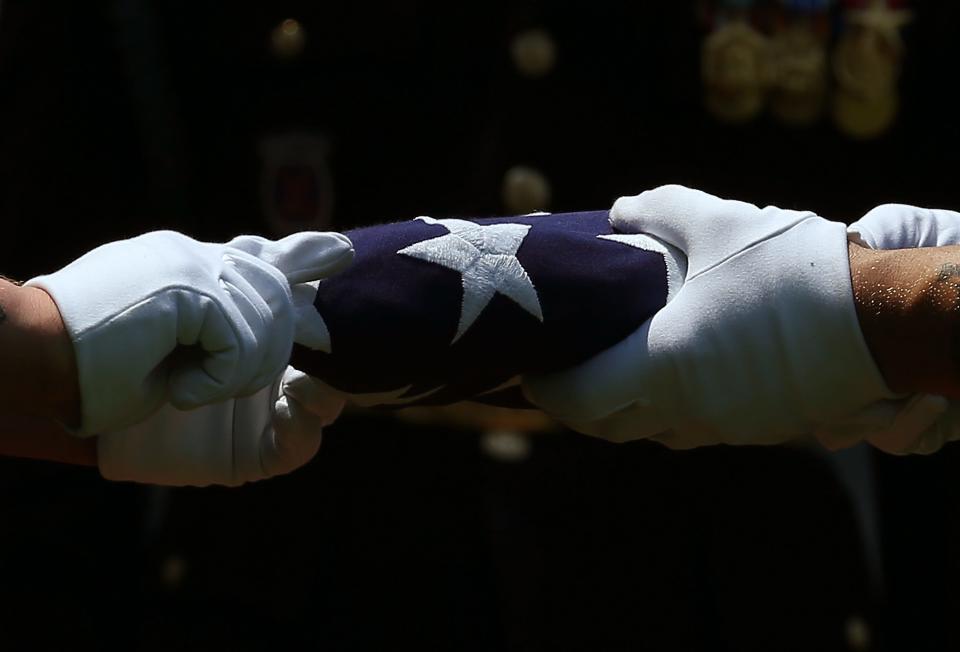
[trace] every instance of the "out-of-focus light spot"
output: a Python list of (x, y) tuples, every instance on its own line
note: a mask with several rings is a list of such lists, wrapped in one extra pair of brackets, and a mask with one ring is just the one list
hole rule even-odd
[(520, 33), (515, 36), (510, 46), (512, 58), (518, 71), (525, 76), (535, 78), (544, 76), (553, 70), (556, 59), (556, 47), (553, 39), (548, 32), (542, 29), (532, 29)]
[(176, 590), (182, 585), (186, 572), (186, 563), (184, 559), (176, 555), (171, 555), (164, 560), (160, 567), (160, 580), (163, 586), (169, 590)]
[(845, 630), (846, 641), (849, 648), (855, 652), (866, 652), (871, 648), (872, 636), (871, 629), (868, 623), (860, 616), (854, 615), (847, 619)]
[(483, 453), (490, 458), (500, 462), (513, 463), (521, 462), (529, 458), (531, 451), (529, 437), (518, 432), (497, 430), (484, 433), (480, 440), (480, 446)]
[(524, 214), (547, 209), (551, 198), (551, 188), (548, 180), (542, 173), (535, 169), (523, 166), (515, 166), (507, 171), (504, 178), (502, 193), (504, 203), (507, 210), (514, 214)]
[(297, 57), (303, 52), (306, 42), (306, 33), (300, 22), (294, 19), (289, 18), (284, 20), (271, 31), (271, 45), (274, 55), (282, 59), (291, 59)]

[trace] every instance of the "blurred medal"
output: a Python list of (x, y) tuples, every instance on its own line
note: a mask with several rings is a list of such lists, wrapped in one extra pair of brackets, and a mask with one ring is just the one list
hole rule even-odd
[(870, 0), (866, 2), (849, 3), (845, 17), (846, 27), (837, 44), (833, 58), (833, 71), (837, 86), (833, 102), (833, 116), (838, 128), (854, 138), (867, 139), (878, 137), (888, 130), (895, 120), (899, 106), (897, 83), (899, 78), (904, 47), (899, 30), (911, 20), (911, 12), (901, 8), (893, 8), (884, 0)]
[(707, 37), (703, 45), (701, 71), (706, 93), (706, 107), (716, 118), (729, 123), (744, 123), (756, 117), (763, 110), (765, 91), (771, 76), (770, 72), (767, 39), (744, 21), (737, 20), (721, 26)]
[(826, 45), (828, 38), (829, 10), (833, 0), (782, 0), (782, 25), (771, 38), (770, 53), (773, 72), (770, 101), (772, 113), (785, 124), (799, 126), (812, 124), (821, 116), (825, 106), (828, 87), (828, 74)]
[(839, 91), (834, 95), (832, 108), (834, 120), (838, 128), (848, 135), (860, 139), (867, 140), (878, 137), (888, 130), (895, 120), (899, 107), (899, 99), (896, 93), (892, 93), (871, 98), (865, 98)]
[(261, 141), (260, 151), (262, 160), (261, 177), (261, 205), (272, 233), (278, 237), (305, 230), (329, 230), (331, 226), (332, 194), (332, 179), (327, 162), (325, 141), (317, 135), (300, 132), (289, 132), (277, 135), (268, 136)]
[(828, 83), (826, 50), (823, 40), (805, 24), (798, 23), (789, 26), (771, 38), (770, 50), (773, 69), (773, 77), (770, 100), (771, 112), (785, 124), (796, 126), (812, 124), (821, 116), (824, 107)]

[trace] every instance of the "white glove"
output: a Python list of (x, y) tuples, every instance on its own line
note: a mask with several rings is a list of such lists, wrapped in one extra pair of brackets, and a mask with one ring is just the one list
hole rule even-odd
[[(919, 394), (904, 400), (883, 402), (861, 417), (861, 423), (875, 430), (869, 440), (874, 445), (889, 453), (900, 454), (912, 453), (927, 454), (937, 451), (947, 442), (960, 439), (960, 402), (935, 395)], [(848, 232), (851, 240), (864, 246), (879, 250), (960, 245), (960, 213), (950, 211), (891, 204), (877, 207), (849, 227)]]
[[(277, 378), (288, 362), (296, 325), (290, 285), (326, 277), (352, 260), (352, 243), (344, 236), (332, 233), (299, 233), (276, 242), (246, 235), (225, 244), (203, 243), (176, 232), (160, 231), (100, 246), (53, 274), (30, 279), (26, 284), (44, 289), (56, 302), (75, 347), (83, 415), (77, 434), (88, 435), (114, 431), (138, 422), (169, 400), (176, 408), (185, 409), (253, 393)], [(185, 346), (186, 355), (170, 355)]]
[(688, 275), (674, 299), (627, 339), (572, 370), (551, 376), (523, 379), (528, 399), (578, 430), (615, 441), (652, 437), (676, 449), (718, 443), (742, 444), (775, 443), (813, 433), (818, 426), (844, 419), (881, 399), (892, 398), (870, 354), (860, 330), (853, 297), (845, 227), (812, 214), (725, 200), (679, 186), (669, 186), (618, 200), (611, 211), (611, 223), (618, 232), (645, 232), (678, 248), (688, 256)]
[(902, 249), (960, 245), (960, 213), (947, 210), (918, 208), (914, 206), (895, 204), (889, 204), (876, 207), (848, 227), (848, 233), (851, 241), (876, 250)]
[(237, 485), (290, 472), (308, 462), (319, 449), (323, 429), (336, 419), (344, 404), (342, 399), (325, 390), (308, 376), (289, 366), (281, 378), (253, 395), (185, 411), (166, 405), (142, 422), (125, 430), (98, 437), (98, 466), (105, 479), (175, 486)]

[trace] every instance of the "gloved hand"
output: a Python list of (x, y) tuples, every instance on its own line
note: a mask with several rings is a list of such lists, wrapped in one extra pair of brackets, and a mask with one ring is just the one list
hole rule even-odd
[(850, 240), (860, 245), (879, 250), (948, 246), (960, 244), (960, 213), (948, 210), (930, 209), (898, 204), (887, 204), (876, 207), (848, 227), (848, 232)]
[(841, 421), (880, 400), (892, 398), (861, 334), (853, 299), (845, 227), (812, 214), (725, 200), (679, 186), (668, 186), (616, 201), (609, 219), (617, 231), (648, 233), (680, 249), (688, 257), (688, 276), (673, 300), (627, 339), (576, 368), (559, 374), (524, 379), (525, 392), (532, 402), (579, 431), (617, 441), (651, 437), (677, 449), (717, 443), (741, 444), (774, 443), (813, 433), (819, 426)]
[(121, 431), (97, 437), (98, 468), (105, 479), (175, 486), (237, 485), (290, 472), (303, 465), (315, 455), (321, 443), (322, 430), (337, 418), (345, 402), (306, 375), (288, 366), (281, 378), (253, 395), (185, 411), (166, 405), (142, 422)]
[(203, 243), (176, 232), (160, 231), (100, 246), (53, 274), (30, 279), (26, 285), (40, 287), (54, 298), (74, 346), (81, 399), (81, 420), (76, 430), (83, 435), (107, 433), (141, 421), (167, 401), (181, 410), (254, 393), (277, 378), (288, 362), (296, 326), (291, 286), (325, 277), (351, 262), (353, 246), (345, 236), (333, 233), (299, 233), (276, 242), (246, 235), (225, 244)]
[[(860, 424), (868, 427), (874, 432), (866, 439), (880, 449), (893, 454), (928, 454), (937, 451), (947, 442), (960, 439), (960, 402), (929, 394), (919, 394), (906, 399), (879, 403), (860, 417)], [(848, 228), (850, 239), (858, 244), (877, 250), (948, 246), (960, 244), (960, 213), (946, 210), (928, 209), (905, 205), (890, 204), (876, 207)]]

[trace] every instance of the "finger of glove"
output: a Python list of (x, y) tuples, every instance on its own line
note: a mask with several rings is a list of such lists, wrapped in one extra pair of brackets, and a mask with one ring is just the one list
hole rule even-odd
[(633, 404), (651, 400), (652, 388), (658, 383), (667, 383), (669, 377), (651, 354), (648, 343), (650, 328), (673, 304), (667, 306), (635, 332), (617, 344), (587, 361), (568, 370), (553, 374), (525, 376), (522, 380), (523, 392), (532, 403), (559, 420), (578, 424), (591, 423), (615, 413)]
[(318, 289), (318, 282), (295, 285), (291, 287), (295, 314), (295, 328), (294, 341), (313, 350), (318, 350), (328, 353), (332, 352), (332, 344), (329, 330), (324, 320), (314, 304)]
[(947, 400), (947, 407), (945, 411), (930, 428), (924, 431), (916, 441), (911, 453), (925, 455), (937, 452), (946, 444), (960, 439), (960, 402), (952, 400)]
[(577, 432), (614, 443), (624, 443), (636, 440), (654, 438), (668, 431), (669, 427), (668, 423), (661, 412), (653, 405), (639, 402), (627, 406), (620, 410), (605, 417), (590, 422), (574, 421), (563, 421), (564, 425)]
[(207, 486), (212, 484), (227, 485), (235, 484), (232, 465), (234, 454), (232, 444), (234, 401), (230, 400), (190, 411), (179, 411), (169, 404), (137, 424), (126, 429), (97, 437), (98, 466), (102, 476), (108, 480), (137, 482), (169, 486)]
[(960, 244), (960, 213), (947, 210), (921, 208), (913, 206), (897, 204), (889, 204), (876, 207), (848, 227), (848, 232), (854, 237), (855, 241), (871, 248), (880, 250), (953, 245)]
[(227, 246), (242, 250), (277, 268), (288, 280), (291, 285), (327, 278), (341, 271), (351, 263), (354, 253), (353, 245), (347, 236), (332, 232), (301, 232), (286, 237), (278, 241), (273, 241), (257, 236), (240, 236), (228, 242)]
[(948, 413), (948, 408), (952, 403), (940, 396), (920, 394), (907, 399), (878, 401), (849, 418), (819, 427), (814, 436), (829, 450), (836, 451), (866, 441), (885, 452), (900, 455), (914, 453), (933, 452), (949, 440), (951, 432), (960, 437), (960, 414)]
[(321, 446), (323, 429), (328, 423), (325, 417), (314, 414), (294, 399), (286, 395), (281, 395), (275, 403), (270, 427), (265, 431), (261, 441), (260, 455), (263, 472), (268, 477), (290, 472), (302, 466), (315, 456)]
[(732, 200), (725, 200), (701, 191), (671, 184), (630, 197), (623, 197), (617, 200), (610, 212), (610, 223), (614, 229), (621, 232), (650, 234), (680, 249), (689, 259), (688, 280), (737, 253), (751, 246), (788, 229), (801, 221), (815, 216), (811, 213), (803, 213), (770, 207), (762, 210), (753, 204)]
[(908, 400), (879, 400), (847, 418), (819, 426), (814, 433), (814, 437), (827, 449), (833, 451), (841, 450), (855, 445), (875, 434), (886, 431), (893, 427), (898, 414), (907, 406)]
[(232, 445), (230, 461), (231, 483), (237, 485), (260, 480), (273, 474), (266, 472), (262, 453), (265, 439), (273, 436), (272, 426), (274, 404), (278, 395), (281, 378), (278, 373), (270, 384), (251, 395), (233, 401), (234, 408), (231, 416), (230, 427), (225, 431)]
[(895, 455), (904, 455), (923, 451), (934, 452), (944, 443), (944, 433), (942, 429), (948, 424), (941, 420), (949, 408), (949, 401), (940, 396), (921, 394), (911, 398), (897, 416), (892, 426), (867, 438), (869, 443), (880, 450)]
[(231, 294), (254, 338), (237, 380), (237, 394), (243, 396), (255, 392), (280, 376), (287, 364), (292, 348), (295, 329), (295, 314), (288, 285), (282, 277), (264, 273), (263, 263), (254, 259), (236, 259), (230, 268), (225, 269), (223, 279), (226, 288)]
[(333, 393), (327, 386), (291, 366), (285, 372), (281, 384), (281, 394), (289, 397), (301, 407), (320, 419), (321, 424), (325, 426), (334, 422), (339, 416), (345, 405), (342, 395)]
[(245, 278), (227, 265), (220, 280), (222, 295), (219, 301), (205, 300), (201, 316), (186, 320), (186, 308), (181, 313), (181, 321), (196, 322), (189, 328), (182, 329), (177, 341), (185, 345), (200, 344), (203, 354), (199, 361), (191, 360), (181, 366), (171, 369), (169, 376), (170, 400), (177, 408), (186, 410), (232, 397), (249, 395), (268, 384), (282, 373), (292, 349), (292, 314), (285, 322), (269, 323), (265, 316), (271, 311)]
[(292, 299), (290, 285), (285, 276), (274, 266), (244, 252), (227, 250), (223, 255), (224, 268), (223, 275), (236, 285), (242, 286), (236, 279), (236, 275), (245, 282), (242, 285), (244, 292), (258, 303), (263, 303), (267, 309), (264, 313), (268, 320), (274, 320), (288, 318), (292, 311)]
[(175, 361), (168, 373), (168, 386), (170, 402), (179, 409), (187, 410), (230, 397), (244, 362), (247, 350), (252, 345), (253, 335), (239, 313), (239, 309), (228, 296), (217, 301), (209, 297), (184, 296), (182, 292), (177, 294), (176, 312), (178, 319), (176, 339), (178, 344), (188, 346), (199, 345), (202, 355), (196, 358), (189, 356)]

